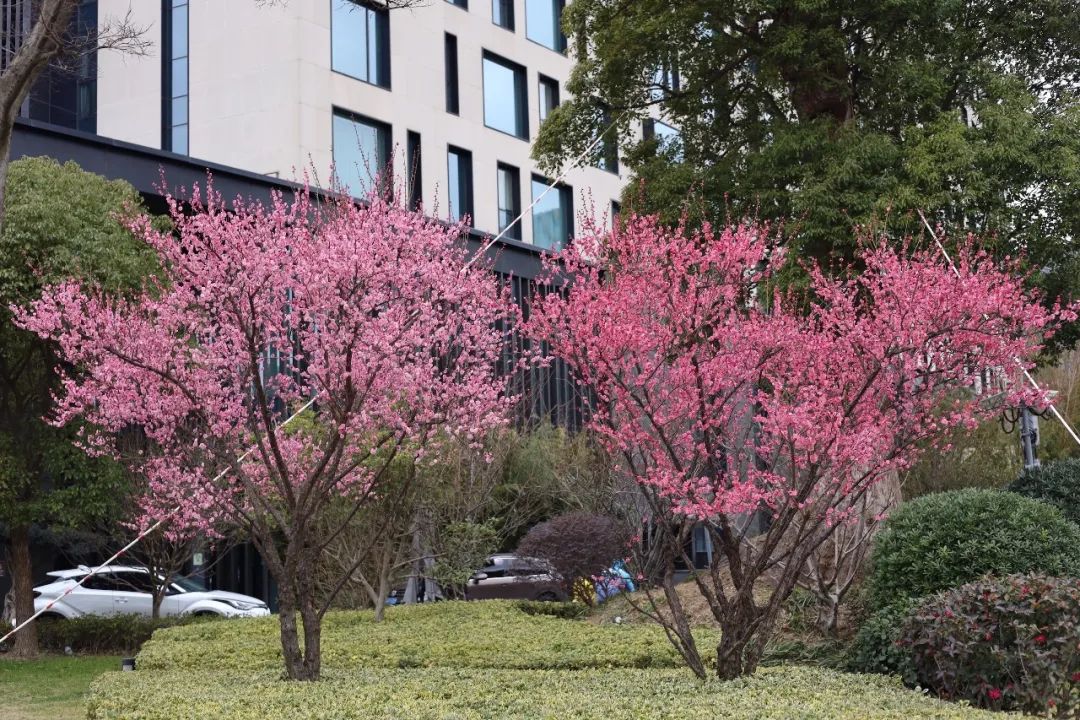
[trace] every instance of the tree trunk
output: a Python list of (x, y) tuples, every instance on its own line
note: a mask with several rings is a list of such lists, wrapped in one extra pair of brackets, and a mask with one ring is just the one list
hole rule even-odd
[(296, 599), (295, 590), (290, 584), (288, 588), (279, 579), (279, 617), (280, 639), (287, 677), (293, 680), (304, 680), (304, 661), (303, 652), (300, 645), (297, 622), (298, 603)]
[[(12, 580), (12, 590), (15, 600), (15, 617), (19, 623), (25, 622), (34, 612), (33, 577), (28, 525), (16, 525), (11, 527), (9, 540), (10, 546), (10, 568)], [(15, 634), (12, 656), (19, 658), (32, 658), (38, 655), (38, 641), (36, 624), (32, 623)]]
[(315, 595), (312, 588), (305, 592), (302, 588), (301, 601), (301, 617), (303, 625), (304, 641), (303, 676), (297, 679), (313, 681), (319, 679), (321, 670), (321, 625), (322, 617), (318, 611)]
[(160, 612), (165, 592), (165, 588), (159, 588), (153, 593), (152, 606), (152, 618), (157, 620), (160, 616)]

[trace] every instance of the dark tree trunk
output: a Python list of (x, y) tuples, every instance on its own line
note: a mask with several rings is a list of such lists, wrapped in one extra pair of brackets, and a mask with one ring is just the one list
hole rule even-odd
[[(16, 525), (11, 527), (9, 540), (10, 546), (9, 553), (12, 581), (11, 591), (15, 599), (15, 617), (19, 623), (23, 623), (34, 613), (33, 576), (29, 537), (29, 525)], [(32, 658), (38, 655), (38, 641), (36, 624), (32, 623), (15, 634), (12, 655), (18, 658)]]
[(292, 572), (286, 572), (275, 578), (279, 586), (279, 616), (280, 638), (287, 677), (292, 680), (311, 681), (319, 679), (321, 668), (321, 625), (322, 617), (319, 611), (315, 588), (310, 579), (315, 576), (311, 569), (314, 563), (300, 562), (295, 565), (300, 570)]

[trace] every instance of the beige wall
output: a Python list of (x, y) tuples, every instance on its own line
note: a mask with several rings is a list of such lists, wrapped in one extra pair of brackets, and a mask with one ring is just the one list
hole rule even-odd
[[(422, 141), (423, 200), (428, 212), (447, 213), (447, 146), (452, 144), (473, 152), (475, 227), (493, 233), (497, 228), (496, 162), (502, 161), (521, 169), (522, 207), (531, 203), (530, 180), (534, 165), (528, 154), (538, 129), (537, 73), (565, 81), (572, 60), (526, 39), (524, 0), (515, 0), (516, 31), (512, 33), (491, 23), (491, 0), (471, 0), (468, 12), (441, 0), (390, 13), (391, 59), (391, 90), (377, 87), (330, 70), (330, 0), (294, 0), (270, 5), (252, 0), (190, 0), (190, 155), (260, 173), (276, 173), (286, 179), (298, 177), (310, 164), (325, 182), (332, 160), (332, 108), (338, 107), (391, 124), (395, 148), (395, 177), (404, 177), (406, 131), (418, 131)], [(133, 5), (154, 26), (150, 34), (156, 45), (151, 58), (103, 61), (99, 87), (99, 133), (160, 148), (160, 3), (153, 0), (102, 0), (102, 9)], [(484, 127), (481, 54), (485, 49), (527, 67), (530, 142)], [(580, 211), (590, 194), (599, 214), (606, 214), (625, 181), (622, 177), (591, 167), (570, 172), (565, 181), (573, 187), (575, 211)], [(445, 31), (458, 37), (461, 116), (445, 113), (443, 53)], [(531, 242), (531, 221), (524, 222), (523, 240)]]

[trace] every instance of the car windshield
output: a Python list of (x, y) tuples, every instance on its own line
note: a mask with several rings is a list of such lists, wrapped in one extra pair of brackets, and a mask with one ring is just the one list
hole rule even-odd
[(184, 592), (206, 592), (207, 590), (206, 586), (199, 580), (189, 577), (179, 577), (175, 579), (173, 584), (178, 587)]

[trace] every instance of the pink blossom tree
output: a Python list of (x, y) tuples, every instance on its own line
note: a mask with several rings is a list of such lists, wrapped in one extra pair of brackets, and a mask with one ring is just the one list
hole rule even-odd
[[(337, 522), (325, 522), (329, 508), (345, 499), (358, 509), (381, 494), (388, 467), (403, 453), (418, 462), (437, 453), (439, 443), (475, 443), (490, 429), (504, 423), (506, 401), (495, 372), (502, 340), (499, 328), (513, 308), (484, 264), (468, 265), (461, 226), (445, 226), (373, 196), (364, 207), (342, 198), (316, 201), (305, 189), (291, 199), (276, 194), (268, 205), (239, 199), (228, 205), (211, 187), (194, 189), (188, 203), (169, 197), (174, 233), (158, 233), (145, 222), (134, 229), (159, 255), (165, 273), (133, 299), (118, 300), (72, 282), (53, 286), (18, 317), (21, 325), (57, 342), (63, 359), (77, 370), (65, 372), (56, 423), (86, 418), (98, 431), (85, 437), (85, 445), (94, 452), (114, 452), (113, 436), (135, 426), (144, 433), (149, 447), (136, 464), (149, 483), (148, 516), (169, 515), (174, 526), (210, 529), (225, 523), (246, 528), (279, 588), (281, 646), (287, 674), (292, 679), (311, 680), (319, 678), (321, 621), (332, 599), (317, 599), (314, 583), (319, 555), (354, 516), (337, 512)], [(311, 407), (286, 427), (281, 420), (313, 399)]]
[(863, 243), (861, 272), (834, 279), (814, 270), (809, 292), (800, 295), (769, 292), (771, 272), (782, 264), (782, 252), (768, 226), (664, 228), (652, 217), (630, 217), (612, 232), (590, 229), (551, 265), (551, 282), (565, 282), (564, 292), (535, 296), (525, 332), (567, 361), (597, 394), (591, 428), (636, 481), (644, 500), (651, 539), (665, 550), (660, 577), (666, 601), (662, 612), (652, 612), (692, 669), (703, 678), (707, 672), (673, 582), (676, 559), (692, 567), (686, 547), (691, 527), (705, 526), (715, 547), (710, 568), (692, 576), (721, 629), (716, 658), (720, 678), (731, 678), (754, 672), (781, 610), (811, 555), (843, 524), (857, 521), (863, 499), (882, 477), (913, 462), (921, 443), (958, 424), (969, 425), (1005, 401), (1040, 401), (1015, 383), (1004, 393), (977, 395), (965, 389), (981, 368), (1010, 373), (1031, 362), (1061, 312), (1045, 310), (1031, 300), (1010, 267), (998, 267), (967, 240), (958, 253), (958, 276), (931, 250)]

